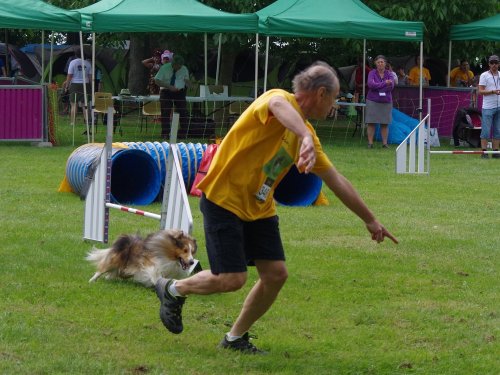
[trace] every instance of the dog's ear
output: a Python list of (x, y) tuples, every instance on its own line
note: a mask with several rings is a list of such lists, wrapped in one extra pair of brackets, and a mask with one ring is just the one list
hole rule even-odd
[(174, 242), (175, 246), (180, 248), (183, 246), (182, 241), (182, 240), (184, 237), (184, 235), (182, 231), (171, 231), (171, 233), (169, 235), (172, 241)]

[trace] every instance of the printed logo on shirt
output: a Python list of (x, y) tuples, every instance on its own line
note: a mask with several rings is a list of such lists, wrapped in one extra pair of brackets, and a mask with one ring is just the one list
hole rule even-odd
[(266, 175), (266, 179), (264, 183), (256, 194), (257, 201), (263, 202), (266, 200), (271, 190), (274, 183), (278, 177), (282, 172), (293, 164), (293, 160), (285, 149), (282, 146), (272, 159), (268, 161), (263, 167), (263, 171)]

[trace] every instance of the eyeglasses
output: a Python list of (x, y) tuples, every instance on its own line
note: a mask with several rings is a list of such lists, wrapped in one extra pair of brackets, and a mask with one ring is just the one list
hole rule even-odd
[(490, 61), (489, 64), (494, 65), (498, 65), (499, 63), (499, 61)]

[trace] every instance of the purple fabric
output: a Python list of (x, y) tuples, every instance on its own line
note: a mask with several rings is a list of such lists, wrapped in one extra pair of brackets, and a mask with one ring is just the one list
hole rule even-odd
[[(427, 99), (431, 98), (431, 128), (437, 128), (439, 132), (439, 136), (448, 137), (452, 137), (453, 126), (456, 113), (459, 108), (470, 107), (476, 107), (473, 102), (473, 96), (474, 88), (457, 88), (435, 87), (423, 87), (423, 115), (427, 114)], [(393, 104), (395, 108), (412, 117), (418, 119), (419, 115), (418, 109), (419, 105), (419, 86), (397, 86), (393, 93)], [(482, 97), (479, 94), (477, 108), (481, 108)]]
[(44, 114), (43, 105), (43, 94), (42, 87), (28, 88), (24, 88), (21, 86), (14, 87), (3, 87), (0, 91), (0, 140), (43, 140), (43, 135)]
[[(377, 69), (374, 69), (369, 72), (368, 77), (367, 84), (368, 88), (367, 99), (375, 102), (382, 103), (388, 103), (392, 102), (392, 93), (391, 93), (395, 86), (393, 77), (391, 73), (387, 70), (384, 71), (384, 76), (382, 79), (379, 75)], [(393, 83), (388, 86), (385, 81), (389, 80)], [(386, 96), (380, 96), (380, 92), (384, 92)]]

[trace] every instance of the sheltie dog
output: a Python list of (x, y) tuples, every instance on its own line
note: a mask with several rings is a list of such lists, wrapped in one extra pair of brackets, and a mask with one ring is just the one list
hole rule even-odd
[(196, 239), (180, 230), (161, 230), (143, 238), (138, 235), (121, 234), (108, 249), (98, 249), (94, 247), (85, 258), (96, 266), (97, 271), (88, 282), (95, 282), (103, 273), (107, 279), (131, 279), (148, 287), (154, 286), (160, 277), (174, 278), (178, 279), (187, 277), (191, 272), (194, 266), (198, 266), (198, 261), (194, 259), (197, 249)]

